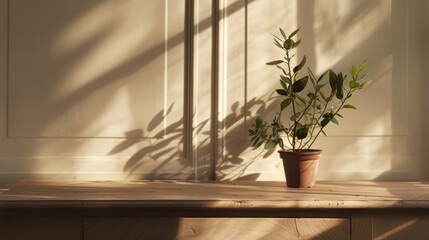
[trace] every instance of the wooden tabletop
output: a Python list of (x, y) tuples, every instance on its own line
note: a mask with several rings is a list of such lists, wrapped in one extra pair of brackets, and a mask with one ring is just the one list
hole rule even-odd
[(365, 181), (342, 181), (330, 182), (326, 181), (318, 182), (314, 188), (305, 189), (287, 188), (283, 182), (261, 182), (249, 181), (219, 182), (209, 181), (205, 182), (197, 181), (64, 181), (58, 180), (52, 181), (34, 180), (32, 181), (20, 181), (3, 188), (0, 192), (0, 208), (12, 203), (27, 203), (31, 202), (48, 203), (75, 203), (91, 205), (95, 203), (124, 204), (133, 204), (150, 207), (172, 207), (205, 208), (209, 209), (222, 208), (238, 209), (243, 208), (292, 208), (296, 209), (369, 208), (408, 208), (429, 209), (429, 183), (421, 182), (401, 182), (387, 181), (383, 182)]

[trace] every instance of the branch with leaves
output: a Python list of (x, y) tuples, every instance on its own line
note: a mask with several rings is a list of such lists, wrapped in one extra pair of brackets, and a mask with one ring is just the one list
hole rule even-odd
[[(326, 71), (317, 78), (311, 69), (307, 68), (306, 74), (301, 72), (306, 63), (306, 56), (304, 55), (298, 65), (292, 67), (291, 61), (295, 56), (294, 52), (303, 39), (295, 40), (293, 39), (300, 29), (293, 31), (290, 35), (286, 35), (284, 31), (280, 28), (281, 37), (274, 35), (274, 43), (278, 48), (282, 49), (284, 55), (283, 59), (269, 62), (267, 64), (278, 68), (281, 72), (279, 82), (280, 88), (275, 90), (279, 97), (283, 98), (280, 104), (280, 110), (269, 124), (258, 116), (249, 130), (249, 133), (253, 147), (258, 148), (263, 145), (265, 149), (272, 149), (278, 145), (282, 150), (302, 151), (300, 150), (310, 149), (318, 137), (322, 134), (326, 135), (324, 129), (330, 123), (339, 124), (338, 119), (344, 117), (339, 113), (345, 109), (358, 109), (354, 106), (346, 102), (358, 91), (370, 86), (371, 80), (364, 82), (367, 74), (363, 72), (367, 61), (365, 61), (357, 67), (353, 65), (349, 70), (352, 79), (346, 85), (345, 83), (348, 76), (341, 72), (337, 73), (330, 69)], [(327, 90), (327, 85), (331, 88)]]

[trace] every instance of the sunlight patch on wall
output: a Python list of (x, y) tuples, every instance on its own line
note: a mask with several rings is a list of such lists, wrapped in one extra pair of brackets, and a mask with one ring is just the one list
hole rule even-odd
[[(392, 169), (392, 157), (386, 154), (381, 154), (379, 153), (386, 149), (391, 149), (391, 144), (378, 138), (362, 138), (354, 139), (352, 144), (348, 144), (349, 139), (341, 137), (336, 140), (337, 151), (325, 151), (320, 162), (319, 167), (320, 168), (319, 175), (319, 179), (373, 179), (379, 176), (379, 175)], [(332, 141), (329, 143), (332, 145)]]
[[(123, 137), (124, 132), (148, 126), (155, 116), (173, 101), (183, 100), (179, 93), (183, 88), (183, 31), (183, 21), (177, 21), (176, 15), (182, 16), (179, 10), (167, 18), (167, 5), (165, 1), (119, 1), (115, 0), (103, 1), (68, 1), (62, 5), (50, 0), (43, 0), (36, 3), (12, 1), (10, 5), (9, 104), (9, 137)], [(166, 73), (171, 70), (178, 74), (166, 79)], [(174, 119), (180, 118), (181, 103), (174, 112), (179, 113)], [(165, 30), (172, 21), (171, 32)], [(171, 52), (171, 59), (166, 58)], [(173, 33), (177, 35), (166, 36)]]
[(352, 2), (336, 1), (330, 1), (314, 3), (314, 22), (303, 24), (307, 27), (313, 26), (313, 32), (307, 30), (302, 33), (303, 41), (303, 49), (301, 53), (307, 55), (309, 66), (314, 65), (317, 75), (330, 68), (336, 71), (342, 71), (349, 75), (348, 70), (353, 65), (359, 66), (363, 61), (367, 60), (366, 70), (369, 74), (367, 80), (373, 80), (373, 86), (356, 95), (350, 102), (358, 108), (358, 112), (348, 111), (342, 111), (346, 120), (339, 119), (340, 126), (328, 126), (329, 136), (382, 136), (407, 135), (407, 105), (408, 65), (408, 42), (406, 37), (407, 29), (407, 14), (399, 15), (398, 10), (407, 8), (407, 3), (389, 0)]

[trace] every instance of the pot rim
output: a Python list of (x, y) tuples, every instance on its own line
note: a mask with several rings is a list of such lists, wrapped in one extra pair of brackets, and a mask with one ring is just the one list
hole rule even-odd
[(300, 149), (299, 151), (295, 150), (296, 151), (288, 150), (278, 150), (278, 153), (305, 153), (309, 154), (314, 153), (319, 153), (317, 152), (321, 153), (324, 151), (320, 149)]

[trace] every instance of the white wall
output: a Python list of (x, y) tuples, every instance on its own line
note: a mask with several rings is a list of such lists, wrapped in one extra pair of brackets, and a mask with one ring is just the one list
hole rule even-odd
[[(309, 59), (308, 64), (319, 74), (328, 68), (345, 71), (352, 65), (360, 64), (364, 59), (368, 60), (367, 68), (374, 83), (372, 87), (359, 94), (351, 101), (360, 111), (344, 113), (345, 118), (340, 120), (340, 126), (330, 126), (327, 130), (329, 137), (319, 139), (315, 147), (325, 150), (320, 166), (319, 177), (323, 179), (423, 179), (428, 175), (425, 150), (427, 145), (425, 141), (427, 129), (423, 120), (429, 109), (425, 103), (426, 95), (422, 91), (424, 85), (422, 72), (423, 46), (427, 41), (422, 41), (423, 14), (422, 10), (425, 2), (419, 1), (382, 0), (376, 1), (347, 1), (332, 0), (328, 1), (250, 1), (246, 8), (241, 11), (229, 14), (227, 7), (243, 1), (228, 1), (224, 3), (225, 12), (221, 30), (223, 37), (221, 82), (222, 86), (220, 97), (222, 117), (238, 116), (240, 111), (250, 113), (245, 117), (240, 117), (231, 123), (226, 122), (222, 127), (222, 155), (219, 161), (219, 177), (226, 179), (243, 177), (270, 180), (283, 179), (282, 166), (276, 153), (270, 155), (263, 151), (252, 151), (246, 148), (246, 130), (251, 123), (253, 117), (261, 113), (266, 116), (274, 114), (278, 108), (277, 104), (263, 106), (258, 100), (267, 100), (278, 84), (278, 70), (265, 66), (265, 62), (278, 59), (282, 54), (272, 43), (272, 36), (268, 33), (278, 33), (278, 26), (290, 32), (300, 25), (303, 49), (298, 53), (299, 59), (305, 54)], [(241, 109), (233, 107), (237, 102)]]
[(53, 0), (19, 1), (0, 0), (1, 23), (1, 85), (0, 172), (4, 177), (95, 178), (115, 179), (148, 177), (153, 178), (194, 178), (196, 165), (192, 159), (192, 136), (185, 134), (189, 128), (189, 107), (183, 92), (189, 86), (186, 60), (189, 55), (185, 43), (186, 34), (185, 19), (185, 1), (120, 1), (116, 0), (100, 1), (57, 1)]
[[(339, 126), (328, 129), (329, 137), (319, 139), (316, 147), (324, 150), (319, 177), (325, 179), (427, 179), (429, 175), (428, 155), (425, 151), (429, 137), (429, 129), (425, 123), (429, 121), (429, 97), (424, 91), (429, 87), (425, 70), (429, 66), (428, 1), (374, 0), (350, 1), (333, 0), (315, 1), (235, 0), (219, 1), (219, 52), (212, 56), (213, 23), (211, 2), (194, 0), (194, 13), (187, 12), (185, 1), (156, 1), (136, 0), (125, 2), (119, 0), (99, 1), (57, 1), (53, 0), (21, 1), (0, 0), (0, 181), (22, 178), (126, 179), (130, 178), (205, 179), (211, 177), (214, 169), (219, 180), (237, 179), (284, 180), (282, 166), (276, 154), (251, 150), (247, 130), (256, 114), (271, 115), (278, 109), (275, 101), (269, 100), (277, 84), (278, 72), (264, 63), (279, 56), (271, 35), (280, 27), (289, 32), (301, 25), (302, 48), (297, 56), (307, 55), (310, 66), (319, 74), (327, 67), (345, 71), (351, 65), (367, 59), (374, 85), (353, 100), (359, 111), (346, 113)], [(186, 25), (186, 21), (193, 22), (194, 29)]]

